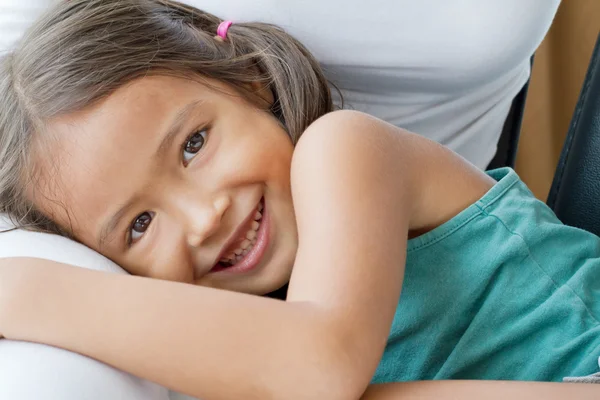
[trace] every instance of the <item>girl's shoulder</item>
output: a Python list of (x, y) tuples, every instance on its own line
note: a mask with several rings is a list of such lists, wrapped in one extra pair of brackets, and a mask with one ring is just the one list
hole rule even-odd
[(450, 219), (482, 197), (497, 182), (483, 172), (452, 151), (433, 141), (390, 124), (361, 112), (343, 110), (329, 113), (311, 124), (300, 139), (295, 150), (292, 165), (292, 182), (298, 182), (321, 179), (330, 168), (351, 168), (355, 173), (345, 176), (344, 184), (365, 188), (365, 179), (376, 179), (377, 185), (371, 189), (384, 191), (400, 200), (405, 196), (410, 196), (410, 229), (414, 236), (431, 230)]

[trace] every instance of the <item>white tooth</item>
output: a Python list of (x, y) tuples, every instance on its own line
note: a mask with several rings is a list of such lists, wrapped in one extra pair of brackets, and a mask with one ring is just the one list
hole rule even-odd
[(235, 259), (235, 253), (231, 252), (233, 253), (231, 253), (228, 255), (227, 256), (228, 259), (233, 260)]
[(244, 256), (238, 255), (236, 257), (236, 262), (241, 260), (243, 257)]
[(255, 222), (256, 221), (261, 219), (262, 218), (262, 214), (261, 213), (257, 211), (254, 217)]
[(245, 250), (246, 249), (250, 246), (250, 242), (249, 240), (245, 240), (241, 243), (240, 247)]
[(251, 239), (251, 244), (252, 246), (256, 244), (257, 240), (256, 238), (252, 240)]
[(263, 210), (263, 206), (262, 202), (260, 203), (259, 203), (258, 207), (258, 211), (262, 211)]
[(242, 254), (244, 256), (248, 254), (249, 250), (250, 249), (247, 249), (243, 251)]
[(252, 221), (251, 229), (255, 231), (257, 231), (259, 229), (260, 225), (260, 223), (256, 221)]
[(247, 232), (246, 238), (251, 241), (256, 238), (257, 235), (256, 230), (251, 230)]
[(234, 251), (237, 257), (238, 256), (243, 252), (243, 249), (242, 248), (238, 248)]

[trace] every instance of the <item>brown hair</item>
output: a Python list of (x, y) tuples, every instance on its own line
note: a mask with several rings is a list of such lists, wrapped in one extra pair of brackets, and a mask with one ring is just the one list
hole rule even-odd
[(162, 74), (194, 78), (208, 78), (225, 82), (250, 98), (251, 94), (244, 90), (248, 83), (261, 83), (271, 90), (275, 99), (272, 109), (295, 143), (311, 122), (333, 110), (331, 93), (318, 63), (305, 47), (278, 27), (262, 23), (239, 23), (230, 27), (225, 41), (215, 38), (220, 19), (206, 12), (169, 0), (72, 0), (60, 2), (31, 28), (16, 49), (0, 60), (0, 213), (7, 214), (17, 227), (66, 234), (27, 201), (26, 187), (31, 184), (32, 173), (30, 156), (32, 142), (43, 133), (44, 124), (52, 118), (80, 110), (107, 96), (130, 81), (151, 74)]

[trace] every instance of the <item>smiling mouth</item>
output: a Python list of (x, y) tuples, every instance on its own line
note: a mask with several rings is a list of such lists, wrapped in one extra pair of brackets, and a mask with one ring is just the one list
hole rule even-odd
[(232, 272), (246, 272), (255, 268), (259, 263), (266, 249), (268, 233), (268, 222), (266, 216), (266, 211), (263, 197), (243, 228), (243, 232), (223, 253), (222, 257), (210, 273), (223, 271)]

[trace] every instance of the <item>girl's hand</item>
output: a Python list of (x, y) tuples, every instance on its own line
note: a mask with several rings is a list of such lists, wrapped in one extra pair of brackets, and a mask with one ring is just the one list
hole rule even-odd
[(465, 381), (455, 380), (453, 381), (425, 381), (394, 383), (379, 385), (372, 385), (361, 398), (361, 400), (409, 400), (413, 399), (426, 400), (450, 400), (454, 399), (469, 400), (481, 399), (492, 400), (502, 400), (506, 399), (519, 400), (537, 399), (554, 400), (559, 400), (571, 398), (581, 400), (597, 400), (600, 393), (599, 385), (575, 383), (525, 382), (511, 381)]

